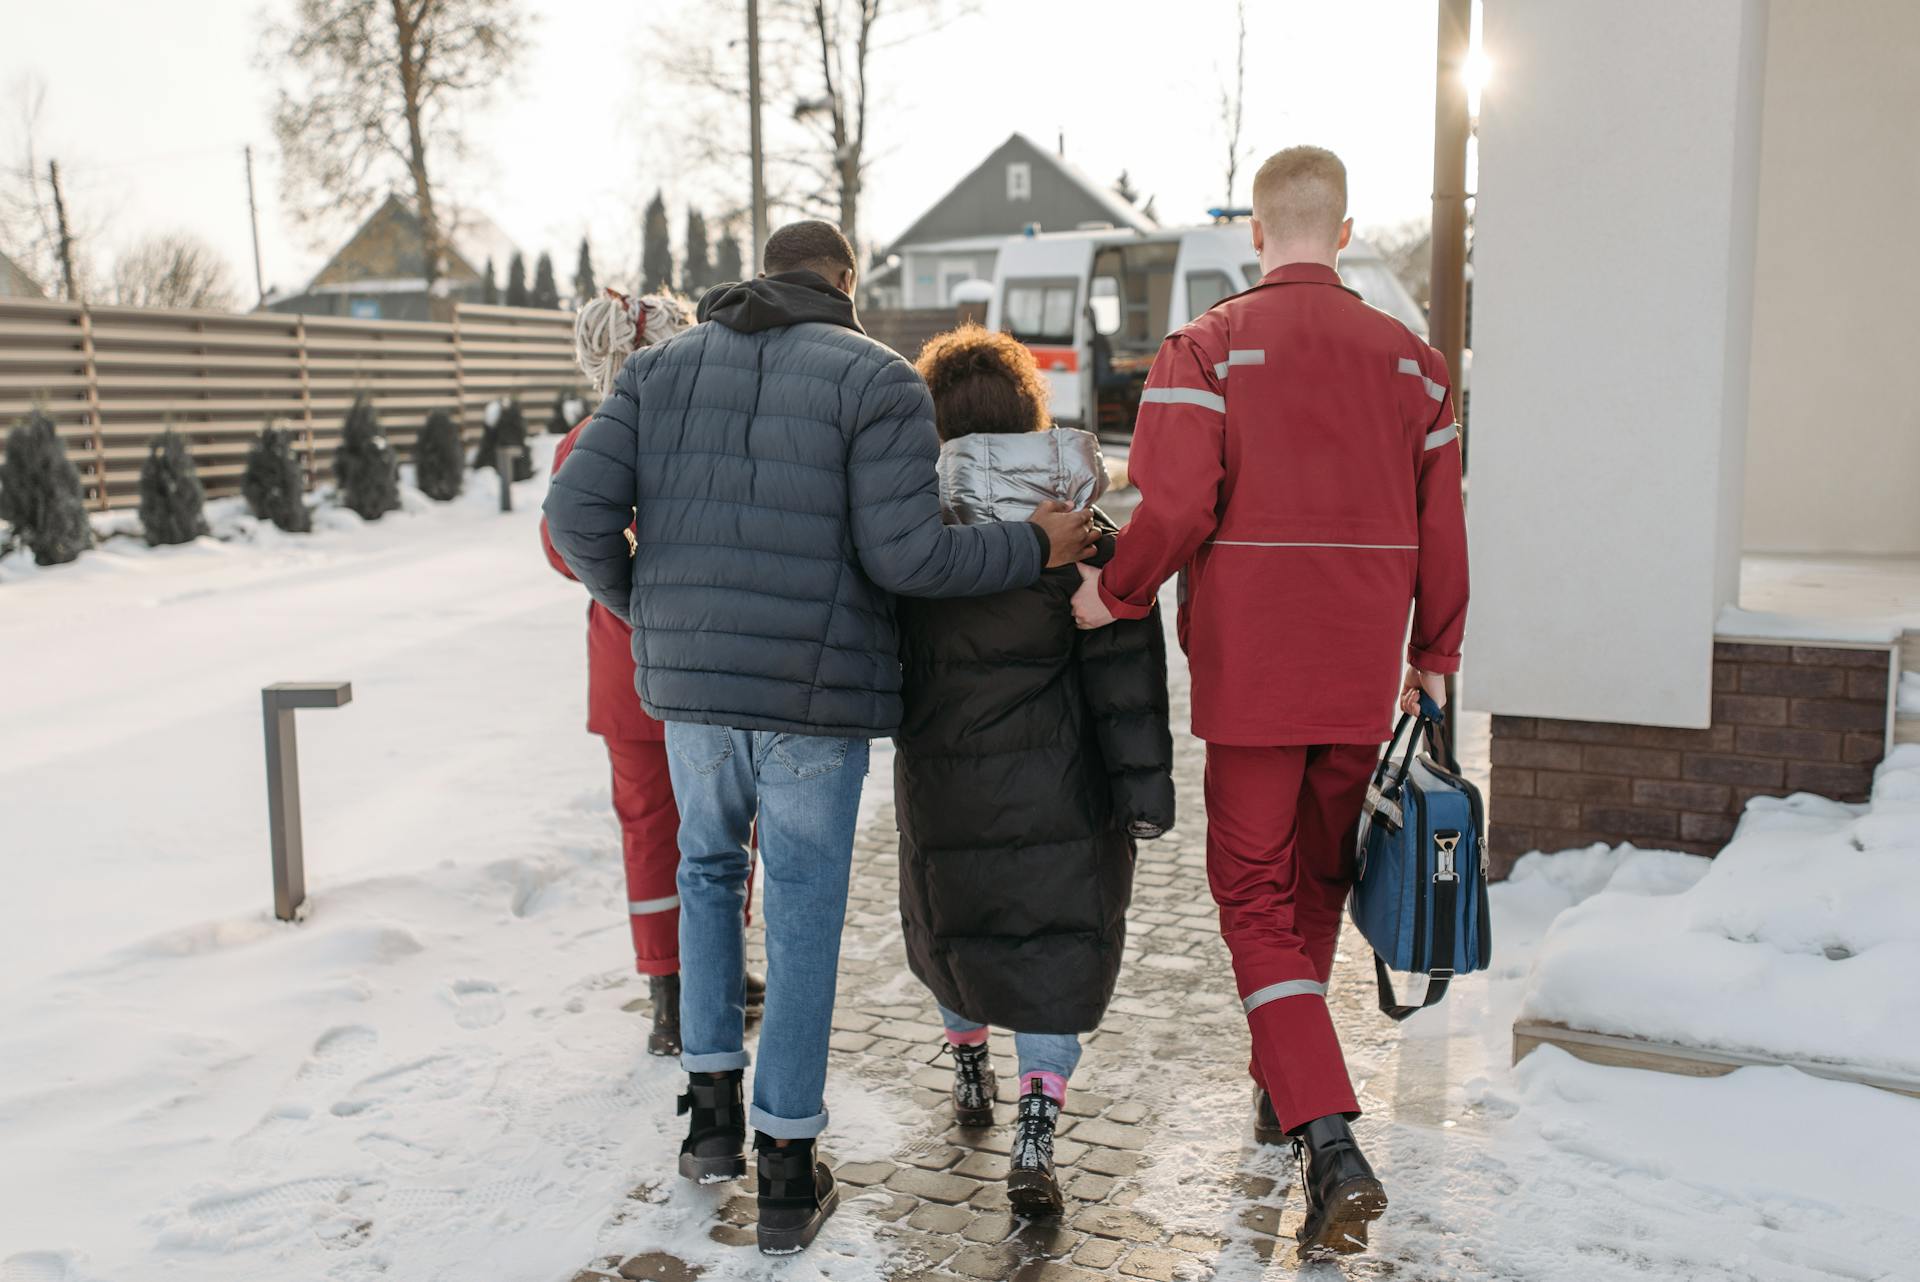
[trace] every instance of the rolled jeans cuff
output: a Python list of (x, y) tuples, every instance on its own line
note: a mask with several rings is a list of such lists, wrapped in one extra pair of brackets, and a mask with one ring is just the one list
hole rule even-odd
[(751, 1060), (749, 1054), (743, 1050), (738, 1051), (697, 1054), (683, 1053), (680, 1058), (680, 1065), (683, 1071), (690, 1072), (714, 1073), (745, 1069)]
[(763, 1110), (756, 1104), (749, 1108), (749, 1122), (755, 1130), (776, 1139), (809, 1139), (818, 1136), (827, 1126), (829, 1115), (825, 1109), (811, 1117), (797, 1120), (778, 1117)]

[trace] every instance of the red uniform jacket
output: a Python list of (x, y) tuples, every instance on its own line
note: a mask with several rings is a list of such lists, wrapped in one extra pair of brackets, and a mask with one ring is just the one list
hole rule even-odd
[(1185, 568), (1178, 628), (1192, 668), (1192, 733), (1206, 741), (1249, 746), (1383, 742), (1390, 734), (1410, 605), (1413, 623), (1406, 661), (1428, 672), (1457, 672), (1468, 594), (1461, 458), (1442, 356), (1391, 316), (1364, 303), (1326, 266), (1296, 263), (1277, 268), (1252, 288), (1218, 304), (1164, 341), (1144, 391), (1129, 463), (1142, 499), (1101, 578), (1100, 595), (1116, 617), (1142, 617), (1165, 579)]
[[(632, 654), (631, 629), (624, 621), (597, 603), (588, 601), (588, 648), (589, 680), (587, 729), (609, 739), (663, 741), (664, 727), (644, 712), (636, 688), (636, 664)], [(552, 543), (543, 517), (539, 529), (548, 560), (562, 575), (574, 578)], [(555, 474), (568, 456), (587, 420), (583, 420), (565, 437), (554, 453), (553, 468)]]

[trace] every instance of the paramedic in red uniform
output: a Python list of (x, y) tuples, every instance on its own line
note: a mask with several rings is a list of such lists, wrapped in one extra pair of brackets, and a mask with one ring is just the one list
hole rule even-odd
[(1441, 701), (1445, 675), (1457, 671), (1468, 596), (1461, 457), (1443, 357), (1402, 324), (1343, 287), (1334, 264), (1351, 237), (1343, 162), (1322, 148), (1293, 147), (1268, 158), (1254, 179), (1252, 235), (1264, 276), (1256, 286), (1221, 302), (1163, 342), (1143, 395), (1129, 465), (1142, 499), (1109, 564), (1075, 598), (1082, 627), (1146, 614), (1166, 578), (1183, 573), (1178, 628), (1192, 671), (1192, 732), (1207, 743), (1208, 874), (1251, 1032), (1259, 1134), (1276, 1143), (1282, 1131), (1306, 1150), (1308, 1217), (1300, 1232), (1304, 1250), (1358, 1251), (1387, 1200), (1347, 1126), (1359, 1111), (1324, 996), (1354, 866), (1355, 832), (1366, 789), (1396, 705), (1410, 706), (1420, 688)]

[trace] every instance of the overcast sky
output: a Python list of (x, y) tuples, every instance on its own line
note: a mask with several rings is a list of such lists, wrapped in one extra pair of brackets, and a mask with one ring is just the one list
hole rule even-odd
[[(1067, 157), (1102, 182), (1125, 170), (1166, 222), (1199, 221), (1220, 196), (1225, 146), (1217, 94), (1234, 56), (1234, 0), (977, 0), (972, 15), (883, 55), (885, 107), (876, 114), (865, 233), (885, 244), (1012, 131), (1051, 147), (1063, 132)], [(0, 56), (0, 156), (10, 166), (19, 154), (18, 85), (30, 75), (46, 84), (39, 149), (59, 159), (76, 222), (102, 228), (97, 261), (146, 233), (183, 228), (212, 242), (248, 286), (252, 277), (242, 145), (254, 145), (266, 281), (281, 288), (303, 284), (352, 226), (299, 227), (284, 209), (269, 122), (276, 72), (259, 64), (260, 32), (268, 18), (291, 10), (291, 0), (50, 0), (11, 6)], [(684, 106), (650, 69), (650, 32), (680, 13), (713, 15), (733, 0), (527, 0), (539, 19), (514, 81), (467, 122), (474, 154), (445, 175), (455, 201), (486, 211), (532, 257), (550, 249), (564, 283), (584, 232), (607, 277), (637, 262), (639, 211), (655, 187), (695, 189), (683, 165)], [(1431, 186), (1434, 0), (1252, 0), (1245, 138), (1255, 156), (1304, 140), (1339, 150), (1350, 166), (1352, 210), (1363, 228), (1425, 215)]]

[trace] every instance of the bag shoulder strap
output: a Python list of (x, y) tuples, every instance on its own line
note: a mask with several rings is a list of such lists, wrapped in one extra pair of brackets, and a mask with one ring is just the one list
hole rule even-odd
[(1403, 1021), (1419, 1011), (1437, 1004), (1446, 994), (1451, 978), (1451, 971), (1430, 975), (1425, 999), (1418, 1005), (1404, 1005), (1399, 1002), (1394, 990), (1390, 972), (1385, 962), (1376, 951), (1374, 956), (1379, 1009), (1396, 1022)]

